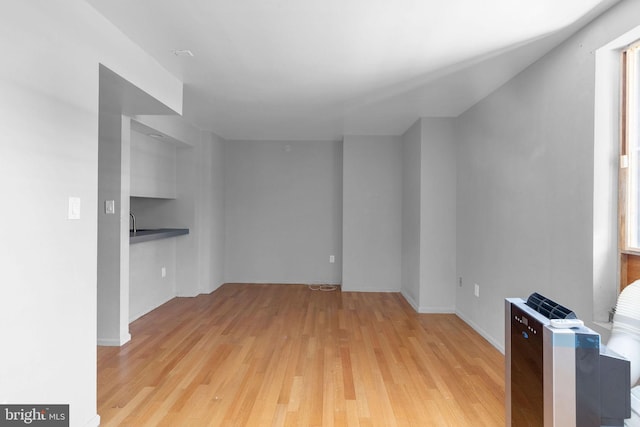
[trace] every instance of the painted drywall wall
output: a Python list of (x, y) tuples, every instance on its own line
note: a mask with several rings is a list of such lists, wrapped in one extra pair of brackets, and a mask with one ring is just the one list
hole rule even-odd
[[(99, 424), (96, 408), (96, 308), (98, 184), (98, 69), (101, 62), (179, 111), (182, 99), (181, 84), (83, 1), (54, 2), (36, 1), (11, 3), (11, 12), (0, 15), (0, 47), (8, 59), (0, 69), (0, 128), (3, 138), (0, 148), (0, 186), (4, 206), (12, 206), (0, 212), (0, 220), (6, 225), (1, 232), (0, 267), (0, 332), (5, 343), (0, 359), (0, 403), (70, 403), (71, 427)], [(80, 219), (68, 220), (68, 200), (70, 196), (80, 198)]]
[[(342, 206), (341, 143), (324, 141), (230, 141), (224, 145), (225, 230), (225, 259), (224, 276), (226, 282), (301, 283), (341, 283), (341, 218)], [(329, 263), (330, 254), (335, 256), (335, 263)]]
[(176, 165), (177, 149), (176, 145), (132, 130), (131, 135), (131, 167), (130, 171), (131, 187), (131, 196), (143, 197), (176, 198)]
[(422, 128), (421, 120), (417, 120), (402, 136), (402, 258), (401, 291), (403, 295), (416, 311), (419, 311), (420, 303), (420, 255), (421, 235), (420, 231), (421, 217), (421, 162)]
[[(132, 244), (129, 249), (129, 322), (133, 321), (175, 297), (176, 293), (176, 244), (179, 237)], [(165, 273), (163, 278), (162, 272), (163, 268)]]
[[(168, 226), (179, 224), (190, 229), (190, 234), (184, 237), (178, 242), (177, 259), (178, 274), (176, 291), (179, 296), (192, 296), (213, 291), (223, 283), (224, 255), (224, 160), (223, 155), (224, 139), (211, 132), (199, 130), (178, 116), (136, 116), (136, 120), (144, 125), (161, 132), (183, 145), (177, 151), (177, 201), (154, 201), (149, 203), (168, 205), (148, 213), (150, 220)], [(140, 201), (135, 201), (138, 206)]]
[(423, 313), (455, 312), (456, 256), (456, 163), (452, 119), (440, 118), (423, 118), (416, 121), (402, 136), (402, 281), (401, 292), (416, 311)]
[[(174, 217), (170, 221), (180, 227), (190, 228), (190, 233), (176, 240), (176, 271), (177, 279), (176, 296), (194, 296), (198, 294), (199, 285), (198, 272), (198, 240), (205, 237), (197, 227), (196, 214), (199, 207), (198, 190), (202, 184), (199, 182), (198, 159), (199, 150), (194, 147), (189, 149), (178, 149), (177, 154), (177, 180), (176, 184), (177, 192), (177, 201), (173, 204), (175, 208)], [(201, 144), (198, 139), (197, 145)]]
[(199, 203), (196, 213), (196, 224), (200, 231), (200, 238), (198, 246), (199, 266), (199, 293), (210, 293), (224, 283), (225, 220), (224, 199), (224, 139), (212, 133), (207, 132), (202, 134), (202, 142), (200, 150), (196, 152), (199, 164), (200, 178), (199, 196), (197, 199)]
[[(593, 255), (594, 88), (595, 50), (640, 23), (640, 1), (622, 1), (501, 88), (456, 119), (458, 193), (457, 198), (457, 269), (464, 282), (456, 294), (456, 312), (499, 348), (503, 348), (503, 298), (508, 297), (526, 297), (532, 292), (537, 291), (575, 310), (580, 317), (588, 321), (592, 319)], [(480, 298), (473, 296), (473, 283), (480, 285)]]
[(402, 138), (395, 136), (345, 136), (343, 160), (343, 291), (400, 291), (402, 278), (402, 185), (403, 181), (402, 166)]
[(129, 260), (128, 225), (129, 219), (130, 119), (117, 112), (101, 109), (99, 113), (98, 188), (98, 201), (115, 201), (115, 212), (107, 215), (103, 203), (98, 206), (97, 283), (97, 341), (99, 345), (119, 346), (130, 340), (129, 327)]
[(420, 120), (421, 129), (420, 172), (421, 176), (420, 183), (420, 289), (419, 312), (439, 312), (450, 313), (455, 312), (456, 285), (456, 152), (453, 137), (453, 120), (448, 118), (424, 118)]
[[(156, 228), (189, 228), (190, 233), (174, 240), (176, 247), (173, 260), (175, 280), (174, 296), (194, 296), (198, 294), (199, 284), (198, 269), (199, 255), (197, 251), (199, 239), (205, 239), (196, 221), (196, 214), (199, 208), (200, 198), (198, 192), (202, 185), (199, 180), (201, 161), (201, 131), (186, 122), (181, 116), (157, 116), (136, 116), (136, 121), (147, 127), (150, 133), (158, 133), (166, 136), (163, 140), (166, 147), (162, 149), (165, 156), (152, 155), (145, 160), (151, 164), (146, 168), (157, 171), (157, 175), (162, 175), (162, 169), (173, 167), (174, 171), (165, 177), (169, 182), (159, 188), (168, 188), (173, 190), (173, 199), (131, 197), (132, 209), (141, 227)], [(149, 186), (156, 189), (163, 178), (152, 179)], [(169, 195), (171, 192), (163, 191), (154, 193)], [(166, 165), (169, 158), (173, 165)], [(157, 152), (160, 148), (155, 148), (151, 153)]]
[[(173, 174), (174, 199), (131, 197), (131, 205), (138, 221), (138, 226), (147, 228), (178, 227), (189, 228), (190, 233), (175, 240), (175, 296), (192, 296), (213, 291), (223, 283), (224, 237), (223, 182), (223, 139), (212, 133), (199, 130), (186, 122), (182, 118), (173, 116), (137, 116), (135, 119), (152, 130), (164, 133), (171, 142), (175, 172)], [(160, 170), (167, 166), (165, 156), (154, 156), (145, 160), (153, 164), (146, 167)], [(157, 182), (151, 185), (158, 186)]]
[[(99, 68), (99, 116), (98, 195), (101, 202), (98, 217), (98, 272), (97, 276), (98, 298), (98, 345), (122, 345), (130, 339), (129, 328), (129, 236), (130, 222), (131, 166), (131, 149), (132, 128), (139, 125), (129, 117), (139, 112), (155, 112), (159, 114), (171, 114), (175, 113), (158, 100), (138, 88), (101, 64)], [(156, 154), (160, 151), (152, 144), (146, 143), (152, 156), (141, 150), (137, 154), (136, 162), (147, 161), (133, 167), (146, 171), (153, 170), (152, 176), (159, 175), (162, 169), (175, 168), (175, 154), (171, 151), (165, 156), (169, 161)], [(170, 192), (175, 193), (175, 184), (162, 181), (160, 186), (146, 176), (144, 180), (136, 177), (134, 183), (141, 181), (155, 194), (169, 187)], [(115, 201), (115, 213), (108, 213), (105, 208), (108, 201)]]

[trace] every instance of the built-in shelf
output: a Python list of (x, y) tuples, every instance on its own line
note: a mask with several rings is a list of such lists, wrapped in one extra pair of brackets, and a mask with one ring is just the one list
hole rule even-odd
[(163, 139), (159, 139), (137, 132), (132, 127), (130, 146), (130, 196), (169, 199), (176, 199), (176, 169), (177, 149), (176, 145)]
[(129, 243), (132, 244), (173, 237), (189, 234), (189, 228), (161, 228), (159, 229), (140, 229), (135, 232), (130, 231), (130, 239)]

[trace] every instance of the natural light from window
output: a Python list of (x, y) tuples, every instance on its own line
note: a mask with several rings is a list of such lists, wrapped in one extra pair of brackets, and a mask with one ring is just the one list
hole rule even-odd
[(624, 62), (626, 66), (624, 102), (623, 109), (623, 153), (625, 149), (628, 156), (628, 187), (626, 196), (627, 200), (626, 237), (626, 249), (640, 252), (640, 142), (638, 126), (640, 117), (639, 101), (640, 97), (640, 43), (637, 43), (625, 51)]
[[(640, 47), (640, 25), (601, 46), (595, 52), (594, 137), (593, 252), (593, 313), (594, 327), (606, 336), (611, 309), (615, 306), (618, 294), (622, 288), (634, 280), (640, 279), (636, 261), (640, 260), (640, 251), (628, 249), (629, 244), (625, 232), (628, 214), (625, 203), (629, 184), (623, 175), (628, 172), (629, 157), (622, 159), (628, 153), (626, 145), (621, 144), (621, 136), (628, 139), (627, 132), (623, 128), (627, 102), (623, 102), (625, 95), (621, 88), (628, 72), (621, 59), (621, 54), (634, 46), (638, 46), (629, 56), (635, 59), (636, 87), (635, 91), (636, 146), (640, 146), (638, 139), (639, 128), (637, 128), (639, 109), (638, 82)], [(636, 171), (636, 195), (640, 189), (640, 175)], [(640, 206), (640, 197), (636, 197), (636, 207)], [(627, 162), (627, 168), (618, 167)], [(639, 227), (634, 226), (636, 237)], [(625, 192), (619, 187), (626, 186)]]

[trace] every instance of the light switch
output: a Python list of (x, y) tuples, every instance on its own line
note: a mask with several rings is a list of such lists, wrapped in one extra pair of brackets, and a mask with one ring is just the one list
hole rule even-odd
[(108, 214), (115, 214), (115, 201), (113, 200), (106, 200), (105, 203), (105, 213)]
[(69, 197), (68, 206), (68, 219), (80, 219), (81, 207), (81, 199), (78, 197)]

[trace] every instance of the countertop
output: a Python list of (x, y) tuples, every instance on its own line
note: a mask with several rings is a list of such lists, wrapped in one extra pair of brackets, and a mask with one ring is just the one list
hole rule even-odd
[(167, 238), (183, 235), (189, 234), (189, 228), (160, 228), (158, 229), (138, 229), (136, 232), (130, 231), (130, 238), (129, 243), (131, 244)]

